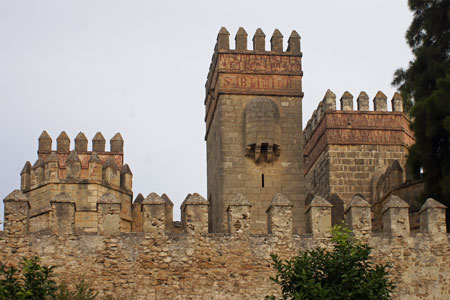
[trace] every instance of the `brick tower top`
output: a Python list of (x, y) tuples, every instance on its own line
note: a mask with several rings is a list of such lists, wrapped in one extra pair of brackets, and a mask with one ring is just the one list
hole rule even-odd
[(374, 111), (369, 111), (369, 97), (363, 90), (359, 95), (357, 99), (357, 110), (353, 110), (353, 97), (347, 90), (340, 99), (341, 109), (336, 111), (336, 96), (332, 91), (328, 90), (307, 124), (303, 132), (305, 143), (304, 149), (305, 167), (306, 174), (327, 145), (395, 145), (407, 147), (411, 146), (414, 142), (414, 135), (409, 127), (410, 121), (407, 115), (403, 113), (401, 96), (396, 92), (392, 98), (392, 111), (388, 111), (387, 106), (387, 96), (379, 90), (373, 100)]
[(270, 40), (270, 50), (265, 50), (265, 33), (258, 27), (253, 37), (253, 50), (249, 50), (247, 44), (247, 33), (241, 26), (235, 36), (235, 49), (230, 48), (229, 33), (224, 26), (219, 31), (205, 87), (206, 87), (205, 107), (206, 111), (205, 119), (206, 125), (206, 140), (217, 104), (216, 102), (220, 94), (287, 96), (303, 96), (301, 80), (303, 74), (301, 64), (300, 35), (294, 30), (289, 36), (287, 49), (283, 52), (283, 36), (278, 29), (275, 29)]

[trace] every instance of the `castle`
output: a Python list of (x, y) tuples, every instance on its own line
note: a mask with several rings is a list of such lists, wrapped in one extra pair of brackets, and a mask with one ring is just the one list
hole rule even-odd
[(68, 282), (78, 282), (83, 276), (104, 295), (120, 296), (125, 299), (263, 299), (266, 294), (279, 294), (279, 288), (268, 278), (274, 274), (269, 254), (276, 253), (284, 257), (296, 255), (298, 251), (320, 246), (329, 247), (330, 228), (344, 220), (354, 234), (372, 246), (375, 261), (392, 263), (391, 275), (398, 286), (395, 293), (396, 299), (448, 299), (450, 294), (450, 244), (445, 223), (445, 206), (429, 198), (423, 206), (418, 196), (423, 184), (420, 178), (405, 169), (407, 150), (414, 141), (408, 116), (403, 113), (401, 97), (396, 93), (392, 99), (392, 111), (387, 110), (387, 97), (379, 91), (373, 99), (374, 111), (369, 111), (369, 96), (362, 91), (356, 99), (357, 109), (353, 109), (353, 97), (348, 91), (342, 95), (338, 111), (335, 93), (328, 90), (302, 132), (302, 56), (299, 33), (292, 31), (284, 51), (283, 35), (276, 29), (270, 40), (270, 50), (266, 50), (265, 34), (259, 28), (253, 36), (253, 49), (249, 51), (246, 31), (240, 27), (235, 37), (235, 49), (230, 49), (229, 32), (223, 27), (219, 32), (206, 84), (205, 109), (208, 190), (206, 198), (196, 193), (188, 194), (181, 206), (181, 222), (173, 221), (173, 203), (166, 194), (137, 195), (133, 201), (131, 168), (124, 163), (122, 135), (116, 134), (110, 141), (110, 151), (106, 151), (106, 140), (100, 132), (93, 137), (91, 151), (85, 134), (79, 133), (75, 138), (75, 146), (70, 148), (70, 139), (64, 131), (56, 139), (56, 151), (52, 146), (52, 139), (45, 130), (39, 138), (38, 158), (34, 164), (27, 162), (21, 173), (21, 188), (5, 197), (5, 223), (0, 242), (0, 261), (16, 264), (24, 257), (39, 255), (45, 264), (54, 265), (57, 276)]

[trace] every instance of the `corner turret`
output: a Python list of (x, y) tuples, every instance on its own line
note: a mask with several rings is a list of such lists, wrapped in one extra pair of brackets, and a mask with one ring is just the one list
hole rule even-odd
[[(38, 158), (32, 167), (30, 161), (24, 165), (21, 175), (21, 190), (27, 198), (30, 206), (29, 227), (30, 232), (48, 230), (59, 233), (67, 231), (53, 225), (64, 223), (63, 227), (72, 227), (68, 232), (79, 231), (94, 232), (98, 230), (97, 200), (104, 194), (108, 193), (120, 200), (120, 231), (131, 231), (132, 174), (128, 165), (123, 163), (123, 137), (118, 132), (111, 140), (112, 152), (105, 151), (105, 139), (99, 131), (92, 140), (93, 151), (88, 151), (88, 138), (81, 132), (76, 135), (74, 149), (70, 150), (70, 139), (64, 131), (58, 136), (56, 150), (52, 150), (51, 145), (52, 141), (48, 132), (44, 131), (39, 138)], [(53, 210), (63, 208), (66, 216), (63, 221)], [(72, 201), (62, 201), (67, 198)]]
[(340, 110), (336, 110), (335, 101), (336, 95), (328, 89), (326, 93), (303, 130), (305, 142), (304, 151), (305, 179), (308, 192), (322, 197), (329, 202), (334, 194), (347, 204), (351, 201), (353, 194), (359, 193), (372, 204), (375, 199), (373, 184), (377, 181), (376, 175), (379, 169), (385, 170), (397, 159), (401, 165), (405, 164), (409, 146), (414, 143), (414, 138), (411, 130), (409, 117), (402, 112), (401, 96), (397, 92), (392, 99), (392, 111), (388, 111), (386, 95), (379, 90), (373, 99), (374, 111), (369, 111), (369, 96), (364, 91), (360, 92), (357, 98), (357, 110), (354, 110), (353, 97), (350, 92), (345, 91), (340, 99)]

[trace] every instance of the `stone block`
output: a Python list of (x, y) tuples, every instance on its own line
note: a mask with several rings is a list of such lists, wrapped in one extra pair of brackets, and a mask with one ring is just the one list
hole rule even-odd
[(98, 156), (97, 152), (93, 152), (90, 157), (88, 163), (88, 179), (96, 181), (101, 181), (102, 179), (102, 162)]
[(340, 100), (341, 108), (341, 110), (347, 111), (352, 111), (353, 109), (353, 95), (346, 91), (342, 96)]
[(397, 196), (391, 195), (383, 205), (382, 215), (383, 227), (384, 231), (394, 236), (408, 236), (410, 231), (409, 216), (409, 205), (403, 200)]
[(4, 231), (8, 234), (24, 234), (28, 232), (28, 224), (29, 206), (27, 197), (19, 190), (15, 190), (4, 198)]
[(120, 231), (120, 221), (121, 201), (112, 194), (110, 193), (106, 193), (100, 197), (97, 201), (97, 211), (98, 233), (101, 235), (107, 235), (118, 234)]
[(69, 153), (70, 151), (70, 139), (65, 131), (62, 131), (58, 137), (57, 138), (57, 152), (60, 153)]
[(139, 193), (136, 197), (132, 205), (131, 210), (132, 218), (131, 231), (134, 232), (143, 232), (143, 228), (142, 207), (142, 203), (144, 200), (143, 194)]
[(374, 106), (374, 110), (377, 111), (387, 111), (387, 98), (385, 94), (382, 92), (380, 91), (379, 90), (373, 100)]
[(120, 185), (120, 170), (112, 158), (113, 157), (109, 157), (102, 167), (102, 181), (107, 185), (119, 187)]
[(21, 176), (21, 190), (24, 191), (30, 189), (31, 179), (31, 169), (32, 167), (30, 162), (28, 161), (27, 161), (24, 166), (20, 174)]
[(173, 221), (173, 209), (174, 205), (170, 198), (165, 193), (161, 195), (161, 197), (165, 202), (165, 225), (166, 231), (170, 231), (172, 229)]
[(124, 141), (120, 133), (116, 133), (110, 141), (110, 151), (113, 152), (123, 153)]
[(75, 150), (71, 152), (67, 158), (66, 163), (66, 179), (71, 179), (76, 180), (80, 179), (81, 171), (81, 162), (76, 151)]
[(287, 52), (296, 54), (300, 54), (301, 53), (300, 42), (300, 35), (296, 32), (298, 31), (293, 30), (288, 40), (288, 45)]
[(106, 141), (104, 137), (101, 132), (97, 132), (92, 141), (92, 151), (99, 152), (105, 152), (105, 147)]
[(255, 33), (252, 40), (253, 42), (253, 50), (258, 51), (265, 51), (265, 35), (261, 28), (258, 28)]
[(272, 36), (270, 41), (271, 45), (271, 51), (274, 52), (283, 52), (283, 36), (279, 30), (277, 29), (275, 29)]
[(327, 111), (335, 111), (336, 109), (336, 96), (332, 91), (328, 89), (323, 99), (324, 106), (324, 110)]
[(245, 196), (241, 194), (237, 194), (230, 203), (227, 209), (228, 217), (228, 232), (232, 234), (243, 235), (248, 235), (250, 232), (250, 221), (251, 213), (250, 215), (251, 204)]
[(158, 194), (154, 193), (150, 193), (142, 202), (142, 219), (143, 223), (142, 227), (144, 232), (149, 233), (154, 236), (159, 235), (163, 235), (165, 231), (165, 209), (166, 201), (159, 196)]
[(55, 151), (52, 154), (47, 157), (45, 161), (44, 174), (45, 181), (50, 182), (58, 182), (59, 180), (59, 160), (58, 156)]
[(306, 232), (311, 233), (315, 236), (324, 236), (330, 233), (331, 227), (331, 213), (332, 205), (326, 200), (319, 196), (315, 196), (311, 201), (307, 208), (305, 212), (306, 216)]
[(291, 237), (293, 230), (292, 213), (292, 209), (293, 205), (284, 195), (280, 194), (275, 194), (269, 207), (266, 212), (268, 219), (268, 233), (273, 234), (277, 236), (282, 236)]
[(128, 191), (132, 191), (132, 177), (133, 175), (127, 163), (122, 168), (120, 172), (120, 187)]
[(243, 27), (239, 27), (239, 28), (235, 37), (235, 49), (238, 50), (247, 50), (247, 38), (248, 34), (247, 33)]
[(44, 130), (39, 137), (38, 142), (38, 153), (51, 153), (52, 149), (52, 140), (49, 134)]
[(229, 33), (225, 27), (222, 27), (219, 32), (217, 38), (217, 45), (216, 43), (217, 50), (229, 50), (230, 46), (229, 45)]
[(421, 208), (419, 212), (420, 218), (420, 232), (427, 233), (433, 236), (445, 236), (447, 232), (446, 223), (446, 211), (447, 207), (439, 202), (431, 198), (428, 198)]
[(61, 192), (54, 197), (50, 200), (51, 208), (50, 218), (51, 220), (51, 230), (53, 234), (60, 235), (69, 234), (73, 233), (75, 225), (75, 201), (69, 194), (65, 192)]
[(181, 206), (182, 214), (182, 225), (184, 229), (187, 233), (192, 235), (196, 234), (207, 233), (208, 231), (208, 201), (201, 196), (197, 193), (189, 194), (184, 201)]
[(391, 101), (392, 107), (392, 111), (395, 112), (403, 112), (403, 100), (401, 96), (398, 92), (396, 92), (393, 97)]
[(80, 154), (83, 153), (87, 152), (88, 146), (88, 140), (84, 134), (85, 133), (79, 132), (75, 138), (75, 151)]
[(366, 92), (362, 91), (361, 91), (357, 99), (357, 107), (358, 111), (369, 111), (369, 97)]
[(351, 201), (348, 206), (345, 210), (345, 216), (346, 222), (349, 227), (353, 232), (356, 237), (364, 236), (371, 233), (372, 229), (371, 222), (371, 205), (366, 201), (362, 195), (358, 194), (354, 195)]

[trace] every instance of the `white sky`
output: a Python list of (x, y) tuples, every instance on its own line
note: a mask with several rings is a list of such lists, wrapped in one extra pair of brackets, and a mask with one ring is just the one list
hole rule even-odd
[[(139, 192), (146, 196), (151, 192), (167, 193), (175, 203), (174, 218), (179, 219), (179, 207), (187, 193), (198, 192), (206, 197), (206, 145), (204, 141), (204, 86), (218, 31), (222, 25), (229, 30), (234, 48), (234, 36), (239, 26), (243, 26), (249, 34), (249, 48), (254, 31), (260, 26), (265, 33), (267, 46), (274, 28), (278, 28), (285, 37), (285, 46), (293, 28), (301, 35), (304, 77), (303, 124), (305, 124), (328, 88), (336, 93), (338, 100), (346, 89), (356, 97), (364, 89), (372, 100), (377, 90), (382, 90), (390, 100), (395, 90), (390, 84), (395, 69), (406, 66), (411, 56), (404, 37), (412, 18), (406, 1), (378, 0), (268, 1), (264, 0), (192, 1), (41, 1), (0, 0), (0, 157), (1, 161), (0, 184), (0, 199), (20, 186), (20, 172), (27, 159), (33, 164), (37, 158), (37, 140), (42, 130), (46, 129), (53, 139), (56, 149), (56, 138), (63, 129), (73, 139), (80, 130), (88, 137), (90, 150), (92, 137), (100, 130), (108, 141), (118, 131), (125, 139), (125, 162), (129, 164), (134, 176), (134, 198)], [(3, 204), (0, 213), (3, 219)]]

